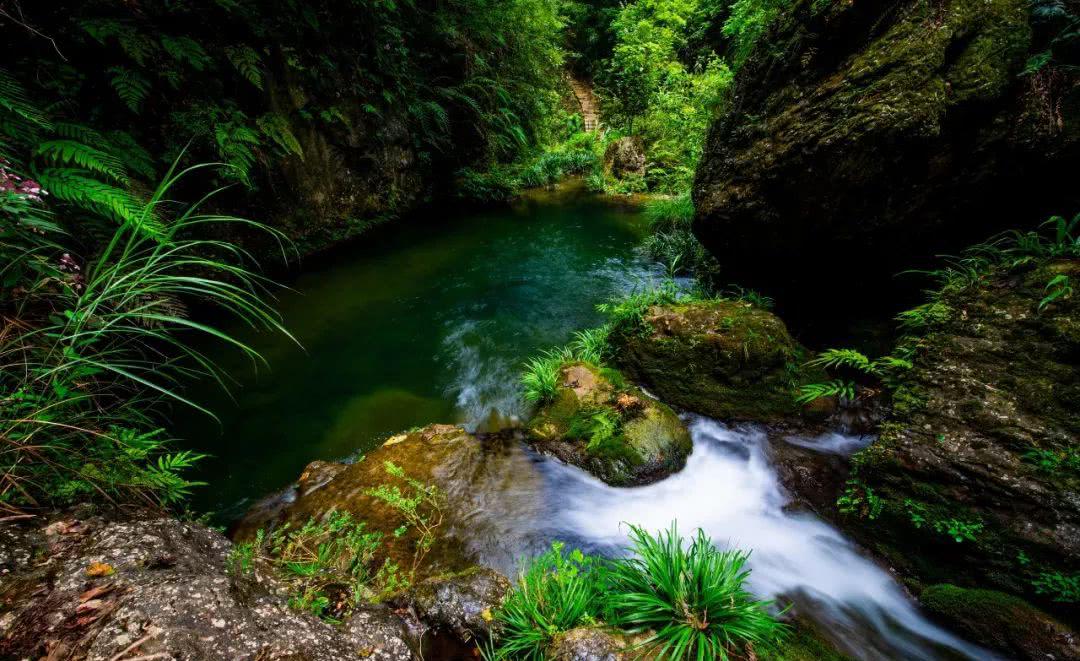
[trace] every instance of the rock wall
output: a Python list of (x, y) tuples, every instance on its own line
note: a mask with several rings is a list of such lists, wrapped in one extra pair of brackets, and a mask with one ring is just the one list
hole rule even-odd
[(269, 164), (265, 174), (266, 201), (273, 224), (295, 241), (301, 252), (307, 253), (331, 246), (391, 217), (414, 209), (429, 196), (433, 187), (433, 176), (429, 167), (418, 158), (405, 113), (388, 111), (380, 117), (365, 113), (359, 100), (341, 105), (345, 114), (343, 121), (327, 123), (301, 120), (300, 115), (312, 101), (301, 80), (282, 65), (266, 82), (269, 109), (280, 116), (290, 118), (292, 132), (302, 148), (303, 156), (289, 155)]
[(977, 286), (945, 292), (936, 313), (943, 319), (919, 340), (914, 366), (896, 391), (893, 408), (876, 443), (854, 456), (854, 479), (847, 484), (848, 516), (843, 518), (851, 533), (919, 584), (946, 582), (1013, 593), (1076, 618), (1080, 574), (1080, 372), (1080, 300), (1063, 297), (1039, 311), (1046, 283), (1057, 274), (1080, 279), (1080, 261), (1061, 260), (1010, 272), (998, 272)]
[[(1080, 164), (1080, 92), (1075, 74), (1049, 66), (1034, 75), (1021, 75), (1029, 58), (1048, 38), (1034, 29), (1027, 0), (943, 0), (939, 2), (825, 2), (799, 0), (787, 7), (738, 72), (728, 107), (712, 126), (692, 192), (697, 212), (693, 230), (733, 279), (776, 296), (786, 308), (845, 307), (856, 295), (889, 287), (893, 275), (943, 251), (956, 251), (1002, 228), (1031, 225), (1052, 213), (1070, 214), (1080, 207), (1080, 192), (1071, 175)], [(822, 295), (822, 287), (832, 287), (835, 295)]]

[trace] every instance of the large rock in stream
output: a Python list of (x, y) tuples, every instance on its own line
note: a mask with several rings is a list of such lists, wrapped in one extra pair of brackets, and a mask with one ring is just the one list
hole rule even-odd
[(1038, 24), (1029, 0), (943, 0), (939, 2), (828, 2), (797, 0), (779, 5), (779, 15), (736, 74), (732, 98), (711, 129), (692, 192), (697, 213), (693, 231), (738, 282), (773, 293), (788, 308), (837, 310), (849, 306), (855, 292), (879, 295), (890, 287), (892, 275), (943, 252), (953, 252), (1000, 229), (1034, 223), (1050, 215), (1080, 208), (1080, 190), (1073, 175), (1080, 167), (1080, 79), (1072, 68), (1052, 62), (1034, 74), (1021, 75), (1031, 57), (1042, 50), (1063, 24), (1045, 18)]
[(562, 366), (559, 384), (554, 399), (541, 407), (528, 423), (529, 442), (540, 451), (582, 468), (609, 484), (616, 486), (640, 485), (657, 481), (681, 469), (692, 449), (689, 433), (673, 410), (626, 382), (618, 371), (583, 363)]
[(725, 421), (773, 422), (798, 415), (801, 411), (794, 399), (795, 386), (804, 376), (807, 353), (790, 335), (783, 321), (770, 312), (740, 301), (717, 300), (651, 307), (646, 314), (641, 327), (616, 328), (611, 337), (618, 365), (633, 379), (665, 402), (683, 409)]
[(1076, 622), (1080, 595), (1080, 298), (1060, 298), (1039, 310), (1048, 280), (1059, 275), (1080, 280), (1080, 260), (1063, 260), (994, 273), (966, 288), (946, 288), (931, 313), (936, 321), (918, 341), (913, 367), (895, 392), (893, 411), (883, 427), (878, 441), (854, 457), (855, 472), (845, 495), (848, 530), (918, 584), (951, 583), (961, 587), (988, 588), (1021, 596)]

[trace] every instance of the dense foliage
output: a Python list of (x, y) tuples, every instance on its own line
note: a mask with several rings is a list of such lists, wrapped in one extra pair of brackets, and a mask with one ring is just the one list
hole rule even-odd
[[(99, 157), (113, 156), (106, 178), (150, 180), (189, 143), (196, 157), (228, 164), (220, 176), (255, 191), (279, 180), (277, 169), (302, 169), (313, 160), (370, 169), (373, 165), (340, 152), (343, 144), (378, 152), (381, 144), (404, 141), (422, 165), (510, 157), (543, 137), (550, 109), (557, 101), (558, 72), (562, 64), (562, 18), (557, 0), (458, 0), (439, 4), (354, 0), (347, 3), (307, 2), (126, 3), (102, 0), (88, 3), (38, 3), (4, 15), (5, 31), (15, 57), (4, 62), (9, 74), (66, 123), (34, 137), (30, 152), (40, 165), (86, 166), (89, 154), (72, 150), (66, 141), (78, 137)], [(70, 173), (42, 173), (41, 184), (61, 197)], [(244, 201), (265, 207), (266, 201), (250, 195)], [(119, 151), (139, 158), (121, 159)]]
[(772, 602), (755, 600), (743, 587), (750, 571), (745, 568), (746, 554), (738, 551), (720, 551), (701, 530), (687, 544), (673, 523), (670, 529), (654, 534), (632, 525), (630, 556), (611, 560), (583, 554), (579, 549), (567, 553), (563, 544), (555, 543), (549, 551), (527, 562), (516, 587), (495, 615), (500, 631), (486, 655), (489, 659), (544, 659), (549, 646), (561, 634), (578, 627), (601, 627), (606, 624), (628, 634), (645, 634), (635, 645), (636, 653), (669, 661), (739, 658), (749, 650), (766, 651), (784, 637), (787, 629), (768, 612)]

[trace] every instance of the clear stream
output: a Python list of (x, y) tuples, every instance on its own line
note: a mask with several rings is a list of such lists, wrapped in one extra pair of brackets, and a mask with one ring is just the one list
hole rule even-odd
[[(304, 272), (279, 299), (285, 321), (304, 349), (281, 337), (234, 330), (263, 353), (272, 367), (258, 373), (229, 353), (220, 358), (240, 382), (234, 401), (207, 388), (201, 400), (219, 412), (221, 423), (191, 414), (176, 421), (184, 438), (216, 456), (205, 462), (196, 505), (234, 519), (256, 500), (291, 483), (310, 460), (342, 458), (372, 449), (389, 434), (426, 423), (455, 421), (477, 429), (524, 414), (516, 391), (521, 362), (536, 351), (566, 342), (575, 330), (602, 322), (594, 304), (662, 277), (658, 269), (635, 252), (647, 229), (637, 209), (572, 187), (561, 192), (537, 194), (506, 210), (464, 214), (429, 212), (427, 218), (380, 228), (360, 245), (305, 262)], [(507, 455), (502, 473), (476, 489), (469, 545), (484, 562), (512, 574), (517, 559), (560, 539), (591, 551), (613, 554), (624, 548), (627, 520), (658, 530), (677, 518), (684, 533), (700, 526), (718, 542), (753, 550), (751, 587), (758, 595), (792, 601), (797, 612), (814, 620), (847, 652), (861, 659), (986, 659), (992, 656), (926, 621), (891, 577), (828, 524), (809, 514), (787, 511), (789, 500), (766, 456), (764, 431), (750, 427), (733, 429), (706, 418), (688, 417), (695, 448), (684, 470), (659, 483), (635, 489), (613, 489), (581, 471), (518, 447)], [(836, 434), (818, 439), (790, 439), (826, 452), (851, 452), (865, 441)]]

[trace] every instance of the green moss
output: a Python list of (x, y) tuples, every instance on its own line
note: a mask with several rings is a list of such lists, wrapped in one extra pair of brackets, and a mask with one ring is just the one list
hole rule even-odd
[(612, 342), (619, 365), (663, 400), (684, 409), (723, 419), (768, 421), (796, 415), (800, 412), (793, 395), (793, 385), (818, 376), (808, 374), (802, 358), (804, 352), (792, 339), (781, 321), (769, 312), (740, 301), (708, 300), (651, 306), (642, 313), (644, 331), (613, 333)]
[(968, 639), (1027, 658), (1070, 658), (1070, 653), (1058, 651), (1067, 649), (1064, 639), (1069, 632), (1067, 627), (1020, 598), (992, 590), (963, 588), (950, 584), (938, 584), (926, 588), (919, 597), (926, 610)]

